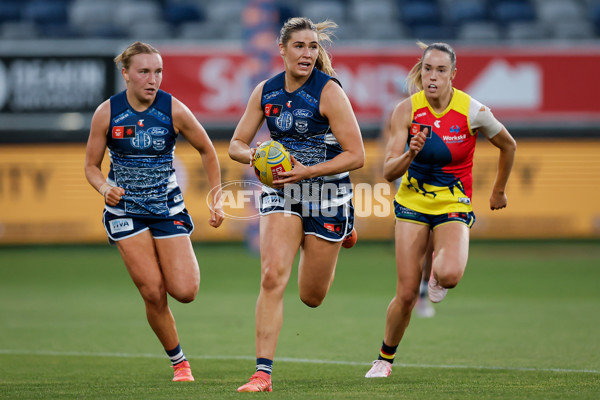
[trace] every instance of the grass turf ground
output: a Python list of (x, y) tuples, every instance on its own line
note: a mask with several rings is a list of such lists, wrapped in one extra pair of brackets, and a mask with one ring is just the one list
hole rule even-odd
[[(286, 291), (284, 323), (274, 367), (274, 392), (266, 396), (277, 399), (600, 399), (600, 245), (596, 242), (472, 242), (469, 265), (461, 283), (436, 309), (437, 315), (431, 319), (414, 318), (400, 346), (392, 376), (387, 379), (363, 379), (381, 344), (386, 306), (393, 295), (395, 280), (393, 245), (386, 243), (360, 243), (351, 250), (341, 250), (335, 283), (321, 308), (309, 309), (298, 300), (295, 277)], [(205, 245), (195, 245), (203, 279), (196, 301), (186, 305), (170, 301), (183, 345), (196, 377), (195, 383), (172, 383), (170, 364), (145, 319), (142, 300), (128, 276), (116, 249), (108, 246), (41, 246), (0, 248), (0, 398), (15, 399), (166, 399), (223, 399), (253, 396), (234, 392), (254, 370), (254, 308), (259, 282), (259, 260), (237, 244)]]

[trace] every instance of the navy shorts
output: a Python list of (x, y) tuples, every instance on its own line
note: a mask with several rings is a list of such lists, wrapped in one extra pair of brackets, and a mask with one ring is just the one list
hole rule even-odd
[(327, 208), (310, 207), (311, 204), (319, 204), (317, 203), (304, 203), (291, 200), (280, 192), (272, 193), (262, 192), (260, 199), (260, 214), (261, 216), (273, 213), (287, 213), (300, 217), (302, 221), (305, 235), (314, 235), (328, 241), (337, 242), (341, 241), (352, 232), (354, 224), (354, 208), (351, 200), (340, 205)]
[(149, 230), (154, 238), (158, 239), (182, 236), (188, 236), (194, 231), (194, 226), (191, 217), (185, 209), (179, 213), (172, 216), (160, 216), (144, 215), (134, 216), (130, 215), (124, 216), (119, 216), (111, 213), (105, 209), (103, 216), (103, 223), (109, 239), (112, 245), (117, 241), (134, 236), (144, 231)]
[(455, 212), (440, 214), (437, 215), (421, 213), (401, 205), (394, 200), (394, 206), (396, 219), (401, 220), (408, 221), (430, 226), (432, 229), (443, 224), (451, 222), (461, 222), (465, 224), (470, 228), (472, 227), (476, 220), (474, 212)]

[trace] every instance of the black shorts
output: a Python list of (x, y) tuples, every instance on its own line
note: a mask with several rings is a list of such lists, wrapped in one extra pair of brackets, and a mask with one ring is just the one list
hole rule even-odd
[(185, 209), (179, 213), (172, 216), (158, 216), (146, 215), (132, 216), (131, 214), (126, 216), (119, 216), (105, 210), (103, 216), (103, 223), (109, 239), (111, 243), (134, 236), (144, 231), (149, 230), (154, 238), (158, 239), (182, 236), (188, 236), (194, 231), (194, 226), (191, 217)]
[(339, 205), (326, 208), (310, 208), (316, 203), (310, 203), (296, 202), (287, 198), (281, 192), (271, 192), (273, 193), (262, 192), (260, 199), (260, 215), (267, 215), (273, 213), (286, 213), (300, 217), (302, 221), (305, 235), (313, 235), (329, 241), (336, 242), (343, 240), (346, 236), (352, 232), (354, 224), (354, 208), (351, 200)]
[(453, 212), (435, 215), (433, 214), (427, 214), (418, 212), (401, 205), (394, 200), (395, 215), (397, 220), (402, 220), (430, 226), (432, 229), (438, 226), (451, 222), (461, 222), (465, 224), (470, 228), (472, 227), (476, 220), (474, 212)]

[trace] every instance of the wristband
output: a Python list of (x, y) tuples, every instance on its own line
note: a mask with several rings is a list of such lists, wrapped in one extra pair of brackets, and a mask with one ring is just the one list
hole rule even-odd
[(101, 195), (106, 198), (106, 194), (113, 186), (106, 182), (102, 184), (98, 190)]

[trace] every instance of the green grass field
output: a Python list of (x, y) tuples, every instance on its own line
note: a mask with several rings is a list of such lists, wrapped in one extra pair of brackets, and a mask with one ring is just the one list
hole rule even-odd
[(290, 281), (285, 300), (285, 317), (274, 367), (273, 394), (239, 394), (234, 390), (249, 378), (254, 368), (254, 308), (259, 282), (259, 260), (239, 244), (195, 245), (203, 279), (196, 301), (186, 305), (171, 301), (183, 347), (191, 363), (197, 381), (193, 383), (173, 383), (170, 364), (145, 319), (142, 300), (128, 276), (116, 249), (106, 246), (41, 246), (0, 248), (0, 399), (224, 399), (257, 396), (285, 399), (600, 399), (600, 244), (596, 242), (473, 242), (467, 271), (460, 285), (436, 308), (437, 315), (430, 320), (414, 317), (398, 352), (392, 377), (368, 380), (362, 377), (377, 354), (383, 335), (385, 310), (396, 286), (393, 247), (388, 243), (360, 243), (351, 250), (342, 250), (333, 287), (321, 308), (309, 309), (298, 300), (295, 277)]

